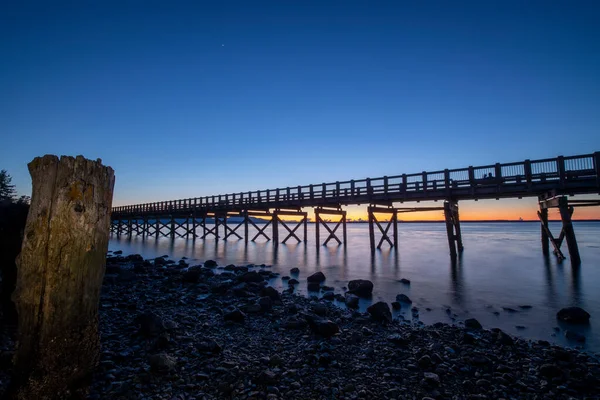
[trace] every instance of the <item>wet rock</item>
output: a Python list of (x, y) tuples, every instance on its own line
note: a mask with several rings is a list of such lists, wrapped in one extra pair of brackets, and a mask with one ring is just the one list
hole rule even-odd
[(264, 312), (265, 311), (269, 311), (271, 310), (273, 305), (273, 301), (270, 297), (266, 296), (263, 297), (262, 297), (258, 300), (258, 304)]
[(217, 354), (222, 351), (222, 347), (215, 341), (211, 339), (204, 339), (197, 343), (196, 348), (198, 352), (205, 353)]
[(513, 338), (509, 335), (503, 332), (504, 331), (499, 331), (497, 334), (496, 338), (499, 343), (503, 345), (512, 345), (515, 343), (514, 342)]
[(326, 280), (326, 278), (324, 274), (320, 271), (317, 272), (307, 277), (307, 281), (310, 283), (320, 283)]
[(540, 366), (539, 373), (542, 376), (548, 378), (553, 378), (558, 377), (563, 375), (563, 372), (561, 368), (554, 364), (544, 364)]
[(388, 304), (384, 302), (377, 302), (367, 308), (367, 311), (370, 315), (373, 320), (381, 322), (392, 322), (392, 317), (391, 312)]
[(299, 284), (299, 281), (295, 279), (291, 278), (293, 279), (291, 279), (288, 281), (288, 285), (294, 285)]
[(389, 335), (387, 338), (387, 340), (395, 344), (400, 345), (405, 345), (409, 343), (409, 340), (405, 337), (400, 334), (396, 333), (396, 334)]
[(464, 324), (467, 329), (473, 329), (477, 330), (482, 329), (482, 325), (479, 322), (479, 321), (474, 318), (470, 318), (470, 319), (465, 320)]
[(312, 315), (305, 315), (305, 317), (311, 330), (315, 333), (325, 337), (330, 337), (338, 333), (339, 333), (339, 326), (335, 323), (327, 319), (318, 316)]
[(440, 379), (438, 375), (434, 373), (429, 372), (425, 372), (424, 375), (424, 380), (426, 384), (437, 387), (440, 383)]
[(291, 268), (290, 271), (291, 274), (298, 274), (300, 272), (299, 268), (295, 267), (293, 268)]
[(307, 290), (313, 292), (319, 292), (320, 290), (320, 284), (317, 282), (309, 282), (307, 285)]
[(358, 308), (359, 304), (359, 297), (355, 295), (346, 293), (348, 294), (345, 295), (345, 303), (347, 307), (352, 308)]
[(182, 274), (182, 281), (184, 282), (193, 283), (197, 283), (201, 277), (201, 273), (200, 269), (194, 268), (195, 269), (190, 268)]
[(166, 328), (163, 319), (155, 313), (148, 311), (141, 314), (136, 318), (136, 322), (140, 325), (138, 333), (146, 337), (157, 336), (167, 329)]
[(234, 309), (224, 314), (224, 317), (223, 315), (225, 321), (242, 322), (244, 321), (246, 316), (243, 312), (238, 309)]
[(250, 271), (245, 273), (238, 278), (239, 281), (248, 283), (251, 282), (259, 283), (264, 281), (264, 280), (263, 276), (259, 273), (255, 271)]
[(396, 310), (396, 311), (401, 309), (401, 304), (399, 302), (395, 301), (396, 302), (392, 302), (391, 305), (394, 310)]
[(569, 330), (565, 330), (565, 336), (568, 340), (573, 341), (580, 342), (578, 343), (583, 343), (586, 341), (586, 337), (576, 332)]
[(410, 285), (411, 283), (411, 281), (407, 279), (403, 278), (399, 280), (399, 282), (404, 284), (406, 285)]
[(335, 296), (333, 292), (329, 291), (325, 293), (324, 293), (322, 297), (324, 299), (329, 301), (333, 301), (335, 298)]
[(267, 286), (261, 290), (261, 296), (267, 296), (273, 300), (280, 300), (280, 293), (274, 288), (270, 286)]
[(398, 294), (396, 297), (396, 301), (401, 302), (399, 303), (404, 303), (411, 304), (412, 302), (412, 301), (407, 295), (403, 294)]
[(373, 290), (373, 285), (372, 281), (359, 279), (360, 280), (351, 280), (348, 284), (349, 293), (356, 295), (360, 297), (367, 297), (367, 298), (371, 297)]
[(164, 372), (173, 370), (176, 366), (176, 359), (169, 355), (162, 353), (161, 354), (151, 355), (148, 358), (148, 362), (150, 366), (152, 371)]
[(566, 322), (574, 324), (585, 324), (589, 323), (590, 315), (587, 311), (579, 307), (568, 307), (560, 310), (557, 314), (557, 319)]
[(208, 268), (213, 268), (218, 266), (218, 263), (216, 261), (212, 260), (208, 260), (204, 262), (204, 266)]

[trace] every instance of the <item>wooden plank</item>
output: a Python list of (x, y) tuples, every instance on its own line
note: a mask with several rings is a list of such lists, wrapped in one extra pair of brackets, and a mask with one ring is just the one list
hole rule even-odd
[(557, 256), (559, 260), (560, 261), (565, 259), (566, 258), (563, 254), (561, 250), (548, 227), (543, 223), (543, 217), (540, 211), (537, 212), (539, 218), (542, 223), (542, 229), (544, 229), (550, 241), (554, 248), (554, 252)]

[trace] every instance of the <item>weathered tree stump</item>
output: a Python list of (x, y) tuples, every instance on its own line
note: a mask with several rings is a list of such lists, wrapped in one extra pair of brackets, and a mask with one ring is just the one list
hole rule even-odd
[(27, 220), (22, 250), (17, 263), (17, 286), (13, 296), (18, 311), (18, 344), (14, 360), (14, 377), (8, 394), (14, 399), (60, 399), (85, 397), (91, 374), (99, 359), (98, 306), (108, 244), (114, 177), (114, 170), (101, 164), (101, 160), (93, 161), (82, 158), (47, 156), (36, 158), (28, 165), (33, 185), (31, 205)]

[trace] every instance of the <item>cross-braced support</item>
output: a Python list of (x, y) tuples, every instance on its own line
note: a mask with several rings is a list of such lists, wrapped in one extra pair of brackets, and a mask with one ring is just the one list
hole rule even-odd
[(461, 232), (459, 215), (457, 202), (445, 201), (444, 204), (444, 213), (450, 253), (452, 260), (456, 259), (457, 255), (463, 251), (463, 246)]
[[(244, 218), (243, 225), (244, 223), (244, 239), (246, 243), (249, 241), (250, 230), (250, 226), (254, 227), (257, 232), (250, 240), (253, 242), (261, 236), (262, 236), (268, 241), (272, 240), (267, 233), (267, 229), (269, 226), (273, 226), (272, 231), (273, 239), (275, 237), (276, 226), (274, 224), (275, 216), (268, 211), (262, 211), (244, 210), (242, 214)], [(252, 216), (259, 217), (264, 220), (268, 220), (260, 226), (253, 221)]]
[[(318, 247), (320, 244), (320, 225), (324, 225), (323, 226), (329, 234), (323, 245), (327, 245), (328, 242), (333, 239), (338, 242), (339, 246), (343, 243), (346, 246), (347, 242), (346, 215), (346, 211), (342, 210), (341, 211), (341, 207), (337, 209), (329, 209), (318, 207), (314, 210), (315, 214), (316, 240)], [(340, 220), (336, 222), (333, 228), (334, 229), (330, 228), (327, 222), (321, 218), (321, 215), (337, 215), (341, 216)], [(337, 229), (342, 225), (343, 235), (343, 242), (340, 240), (336, 234)]]
[[(298, 243), (302, 242), (302, 241), (295, 232), (302, 226), (304, 227), (304, 242), (308, 241), (307, 240), (307, 212), (301, 212), (299, 209), (295, 210), (283, 210), (277, 209), (273, 215), (277, 225), (281, 225), (289, 234), (283, 239), (282, 243), (286, 243), (292, 237), (296, 239)], [(298, 216), (302, 217), (300, 221), (290, 221), (282, 220), (279, 216)], [(295, 223), (296, 225), (291, 230), (287, 223)]]
[[(596, 200), (569, 200), (567, 196), (558, 196), (547, 198), (539, 196), (540, 211), (537, 213), (541, 223), (541, 229), (542, 249), (545, 255), (549, 253), (549, 243), (553, 245), (554, 253), (560, 262), (566, 258), (560, 249), (564, 239), (566, 239), (568, 249), (572, 265), (579, 265), (581, 261), (577, 242), (572, 222), (572, 216), (576, 207), (600, 206), (600, 201)], [(561, 217), (562, 227), (559, 237), (555, 239), (548, 226), (548, 214), (549, 208), (558, 208)]]
[[(368, 213), (369, 231), (371, 251), (375, 251), (375, 248), (380, 249), (385, 240), (392, 248), (398, 247), (397, 210), (394, 208), (378, 207), (374, 205), (367, 208)], [(386, 223), (385, 229), (381, 224), (382, 221), (378, 220), (375, 214), (385, 214), (389, 215), (389, 222), (386, 217)], [(381, 235), (380, 241), (376, 247), (375, 244), (375, 226), (377, 226)], [(392, 229), (392, 237), (390, 238), (389, 234), (390, 226)]]

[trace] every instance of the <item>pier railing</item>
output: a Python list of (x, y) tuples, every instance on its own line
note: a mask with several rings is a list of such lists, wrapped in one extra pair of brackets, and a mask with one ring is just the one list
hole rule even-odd
[(477, 198), (477, 192), (494, 196), (512, 197), (533, 195), (537, 192), (554, 189), (571, 191), (575, 193), (587, 193), (597, 191), (600, 186), (600, 151), (591, 154), (507, 163), (455, 169), (361, 179), (226, 194), (115, 207), (112, 210), (113, 216), (178, 213), (197, 211), (259, 209), (293, 206), (314, 206), (330, 204), (354, 204), (378, 201), (433, 200), (440, 198), (451, 198), (459, 195), (463, 198)]

